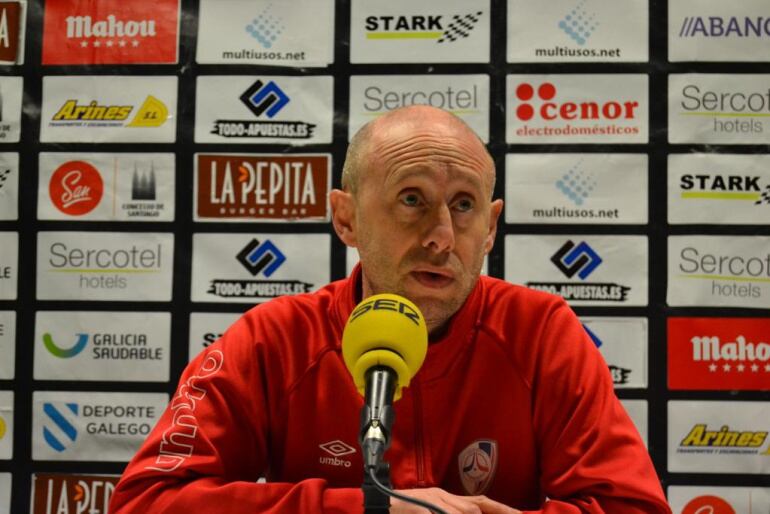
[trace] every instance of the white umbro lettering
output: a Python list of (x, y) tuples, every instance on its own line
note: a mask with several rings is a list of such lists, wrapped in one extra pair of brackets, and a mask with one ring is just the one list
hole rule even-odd
[(349, 468), (352, 463), (348, 460), (338, 458), (340, 457), (352, 454), (356, 452), (356, 449), (340, 440), (335, 440), (319, 445), (319, 447), (331, 456), (321, 456), (318, 463), (332, 466)]

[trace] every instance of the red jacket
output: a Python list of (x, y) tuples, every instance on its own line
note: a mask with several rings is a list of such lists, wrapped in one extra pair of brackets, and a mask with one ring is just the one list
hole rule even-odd
[[(481, 493), (520, 510), (547, 513), (670, 513), (649, 457), (636, 429), (615, 396), (608, 368), (571, 310), (560, 298), (483, 276), (443, 337), (430, 345), (425, 363), (395, 406), (396, 416), (391, 448), (386, 455), (395, 489), (436, 486), (456, 494)], [(285, 297), (254, 307), (187, 367), (168, 409), (127, 468), (111, 499), (110, 514), (151, 513), (362, 512), (361, 484), (363, 469), (357, 435), (362, 401), (343, 363), (340, 347), (342, 329), (356, 302), (358, 268), (350, 279), (335, 282), (314, 294)], [(262, 475), (268, 483), (254, 483)]]

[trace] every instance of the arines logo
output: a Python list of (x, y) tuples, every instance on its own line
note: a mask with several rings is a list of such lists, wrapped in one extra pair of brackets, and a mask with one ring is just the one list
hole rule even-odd
[(681, 88), (680, 116), (712, 118), (710, 131), (717, 134), (762, 134), (766, 131), (762, 119), (770, 116), (770, 87), (765, 90), (739, 90), (731, 88), (720, 89), (714, 88), (709, 88), (695, 84), (686, 84)]
[(349, 457), (345, 459), (340, 458), (342, 457), (354, 454), (357, 450), (353, 447), (340, 440), (333, 440), (319, 445), (319, 448), (323, 450), (327, 455), (322, 455), (319, 459), (320, 464), (338, 467), (350, 468), (352, 464)]
[[(262, 121), (240, 120), (216, 120), (210, 133), (229, 138), (238, 138), (242, 137), (257, 138), (273, 138), (308, 139), (312, 137), (316, 125), (300, 121)], [(290, 98), (273, 80), (266, 83), (257, 79), (240, 97), (241, 101), (255, 117), (259, 118), (264, 116), (271, 120), (290, 102)]]
[(469, 37), (483, 15), (483, 11), (459, 15), (440, 15), (431, 14), (427, 15), (395, 16), (390, 15), (368, 16), (365, 20), (366, 39), (378, 40), (409, 39), (430, 40), (440, 43), (452, 43)]
[(724, 425), (718, 430), (709, 430), (707, 424), (696, 424), (681, 441), (677, 450), (680, 453), (729, 454), (754, 455), (765, 455), (770, 456), (770, 447), (763, 449), (768, 435), (768, 431), (734, 431), (728, 425)]
[(90, 212), (100, 203), (103, 192), (103, 183), (101, 175), (95, 167), (85, 161), (68, 161), (57, 168), (52, 175), (49, 184), (49, 193), (52, 203), (59, 211), (72, 216), (79, 216)]
[[(249, 280), (227, 279), (213, 279), (207, 292), (214, 295), (227, 298), (234, 297), (267, 299), (285, 295), (290, 295), (310, 292), (314, 284), (307, 283), (297, 280)], [(286, 257), (278, 247), (269, 240), (260, 241), (254, 238), (235, 256), (239, 263), (253, 276), (260, 274), (268, 278), (286, 262)]]
[(762, 176), (750, 175), (717, 175), (703, 173), (705, 174), (685, 174), (680, 177), (680, 198), (685, 199), (699, 199), (723, 201), (734, 201), (750, 203), (754, 205), (770, 205), (770, 183), (760, 183)]
[(130, 127), (149, 128), (162, 126), (168, 120), (168, 109), (164, 103), (152, 95), (148, 95), (130, 122), (126, 123), (134, 107), (129, 105), (101, 105), (96, 101), (92, 101), (86, 105), (79, 105), (77, 100), (71, 99), (66, 101), (53, 116), (49, 123), (51, 127), (62, 126), (89, 127)]
[[(564, 283), (542, 282), (527, 282), (526, 286), (563, 296), (567, 300), (583, 300), (617, 302), (626, 301), (630, 287), (612, 283), (580, 283), (570, 282)], [(576, 276), (582, 281), (586, 280), (603, 261), (596, 251), (584, 241), (577, 244), (568, 239), (551, 257), (551, 261), (568, 279)]]
[(261, 218), (283, 220), (326, 218), (327, 212), (326, 200), (330, 179), (330, 160), (328, 155), (217, 155), (198, 155), (196, 161), (197, 215), (202, 218), (218, 219), (223, 218), (248, 219)]
[(1, 415), (0, 418), (0, 439), (1, 441), (4, 437), (6, 433), (7, 429), (6, 423), (3, 417)]

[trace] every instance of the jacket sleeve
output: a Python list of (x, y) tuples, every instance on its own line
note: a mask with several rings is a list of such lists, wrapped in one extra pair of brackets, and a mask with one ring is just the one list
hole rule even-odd
[(245, 316), (229, 329), (221, 339), (202, 352), (183, 372), (177, 390), (156, 426), (127, 467), (112, 496), (109, 510), (113, 514), (145, 513), (184, 514), (216, 512), (233, 514), (242, 513), (362, 512), (361, 490), (328, 488), (324, 480), (310, 478), (295, 484), (281, 483), (257, 483), (258, 478), (268, 473), (271, 408), (279, 408), (281, 388), (266, 377), (265, 366), (282, 366), (277, 357), (268, 355), (264, 344), (255, 343), (253, 325)]
[(548, 498), (542, 510), (536, 511), (545, 514), (671, 514), (648, 453), (633, 423), (616, 397), (607, 365), (567, 303), (560, 302), (552, 311), (546, 322), (533, 359), (533, 413), (540, 455), (541, 490)]

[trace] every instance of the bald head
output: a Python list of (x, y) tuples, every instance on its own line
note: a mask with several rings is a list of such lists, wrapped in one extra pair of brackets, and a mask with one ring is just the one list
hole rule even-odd
[(495, 175), (493, 161), (480, 138), (462, 119), (451, 113), (434, 107), (422, 105), (414, 105), (399, 108), (384, 114), (364, 125), (353, 137), (348, 147), (342, 174), (342, 187), (355, 196), (362, 176), (373, 162), (372, 148), (380, 141), (386, 138), (409, 138), (411, 133), (415, 134), (427, 130), (437, 135), (446, 134), (460, 135), (468, 144), (479, 147), (487, 159), (491, 177), (490, 196), (494, 187)]

